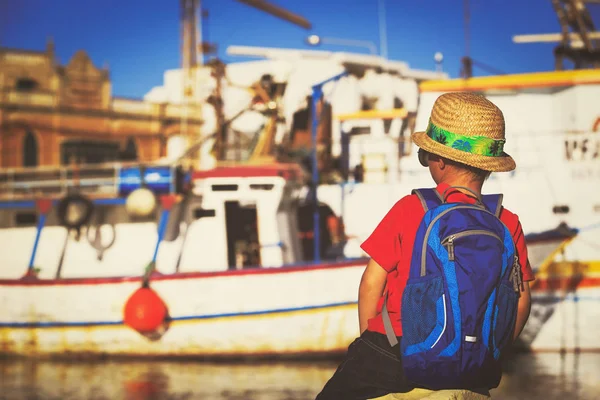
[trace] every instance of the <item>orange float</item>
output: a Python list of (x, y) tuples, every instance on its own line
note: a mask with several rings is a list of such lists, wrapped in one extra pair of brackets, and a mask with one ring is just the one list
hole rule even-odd
[(148, 287), (141, 287), (134, 292), (128, 299), (124, 308), (124, 323), (128, 326), (142, 334), (151, 334), (161, 329), (164, 325), (168, 316), (167, 306), (157, 293)]

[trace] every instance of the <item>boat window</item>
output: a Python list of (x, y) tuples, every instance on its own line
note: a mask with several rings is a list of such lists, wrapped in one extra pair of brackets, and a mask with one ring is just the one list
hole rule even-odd
[(253, 206), (249, 204), (243, 205), (236, 201), (226, 201), (225, 206), (226, 232), (227, 237), (228, 259), (228, 269), (234, 269), (255, 268), (261, 265), (260, 242), (258, 234), (258, 219), (256, 205)]
[(218, 185), (211, 185), (212, 191), (237, 191), (238, 189), (238, 185), (236, 184), (216, 184)]
[(15, 224), (18, 226), (27, 226), (36, 225), (37, 223), (37, 214), (34, 212), (17, 212), (15, 215)]
[(557, 205), (553, 207), (553, 213), (558, 214), (564, 214), (569, 213), (570, 209), (568, 205)]
[(27, 131), (23, 143), (23, 167), (34, 167), (38, 165), (38, 145), (37, 140), (35, 136), (31, 131)]
[(217, 214), (216, 213), (214, 209), (210, 209), (196, 208), (194, 211), (194, 216), (197, 220), (198, 219), (206, 217), (213, 217)]
[(274, 185), (272, 184), (250, 184), (250, 189), (255, 190), (272, 190), (274, 187)]
[(354, 128), (353, 126), (349, 134), (351, 136), (365, 135), (369, 135), (371, 132), (371, 127), (369, 126), (355, 126)]
[(393, 120), (391, 119), (384, 119), (383, 121), (384, 129), (384, 133), (387, 135), (389, 135), (391, 126), (392, 126)]

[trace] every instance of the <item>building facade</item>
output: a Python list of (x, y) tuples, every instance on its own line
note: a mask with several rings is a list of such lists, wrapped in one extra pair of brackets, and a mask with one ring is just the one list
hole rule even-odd
[(78, 51), (65, 66), (56, 62), (53, 43), (49, 42), (45, 51), (0, 48), (0, 168), (9, 168), (87, 164), (124, 161), (153, 162), (167, 155), (167, 144), (170, 137), (185, 132), (190, 135), (201, 130), (202, 121), (200, 106), (150, 102), (136, 99), (113, 97), (111, 93), (111, 83), (108, 69), (96, 67), (84, 50)]

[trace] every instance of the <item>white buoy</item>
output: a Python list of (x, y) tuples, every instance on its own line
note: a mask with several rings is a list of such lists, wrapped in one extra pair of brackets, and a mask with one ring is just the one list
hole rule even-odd
[(146, 188), (138, 188), (131, 192), (127, 197), (125, 207), (129, 216), (134, 217), (147, 217), (153, 213), (157, 204), (156, 198), (153, 192)]

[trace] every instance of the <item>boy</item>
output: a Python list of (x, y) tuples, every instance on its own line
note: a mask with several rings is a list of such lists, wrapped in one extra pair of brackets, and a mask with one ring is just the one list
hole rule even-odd
[[(371, 399), (391, 393), (408, 392), (414, 388), (403, 377), (399, 345), (391, 346), (386, 335), (382, 313), (383, 303), (387, 295), (387, 307), (393, 330), (399, 341), (402, 336), (401, 298), (407, 281), (416, 232), (425, 212), (418, 196), (413, 194), (403, 198), (394, 205), (361, 247), (371, 257), (361, 279), (358, 300), (360, 336), (350, 345), (345, 359), (317, 397), (317, 400), (332, 399)], [(412, 139), (419, 148), (419, 160), (423, 166), (428, 168), (435, 183), (437, 192), (449, 202), (475, 203), (480, 198), (483, 184), (492, 172), (512, 171), (515, 167), (515, 162), (503, 149), (505, 138), (503, 113), (497, 107), (483, 96), (470, 93), (448, 93), (439, 97), (434, 104), (427, 131), (412, 133)], [(531, 302), (528, 282), (534, 278), (527, 256), (527, 251), (523, 231), (517, 216), (504, 208), (500, 212), (499, 217), (511, 233), (520, 262), (523, 281), (519, 302), (513, 340), (520, 334), (529, 315)], [(489, 396), (487, 387), (477, 391)]]

